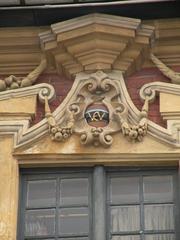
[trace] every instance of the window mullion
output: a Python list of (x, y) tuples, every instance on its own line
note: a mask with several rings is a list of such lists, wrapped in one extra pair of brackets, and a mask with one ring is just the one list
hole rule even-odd
[(144, 209), (144, 204), (143, 189), (143, 177), (144, 176), (140, 175), (139, 180), (140, 185), (139, 186), (140, 202), (140, 239), (143, 240), (144, 240), (144, 234), (145, 228), (144, 224), (145, 226), (144, 220), (145, 222)]
[(59, 207), (60, 203), (59, 205), (60, 201), (60, 177), (57, 177), (56, 180), (56, 211), (55, 220), (56, 218), (55, 225), (55, 239), (58, 239), (59, 231)]
[(105, 171), (103, 166), (97, 166), (94, 168), (93, 181), (93, 196), (94, 200), (93, 213), (94, 211), (93, 218), (93, 240), (105, 240), (106, 238), (106, 207), (105, 203), (106, 195), (106, 184)]
[(179, 229), (180, 221), (180, 206), (179, 208), (180, 202), (180, 160), (179, 162), (179, 166), (178, 171), (177, 178), (176, 180), (178, 181), (173, 181), (177, 184), (174, 184), (174, 194), (176, 199), (175, 200), (175, 205), (176, 203), (175, 209), (177, 210), (176, 221), (176, 229), (175, 227), (176, 231), (176, 239), (180, 239), (180, 227)]

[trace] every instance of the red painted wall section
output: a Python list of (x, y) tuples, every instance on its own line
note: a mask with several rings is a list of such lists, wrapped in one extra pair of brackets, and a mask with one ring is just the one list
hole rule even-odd
[[(133, 102), (138, 109), (141, 110), (143, 103), (140, 99), (139, 94), (140, 89), (143, 85), (147, 83), (159, 81), (164, 82), (170, 82), (170, 80), (166, 77), (156, 68), (144, 68), (126, 79), (126, 85), (130, 96)], [(159, 111), (159, 97), (156, 97), (156, 100), (152, 103), (150, 104), (149, 109), (149, 113), (148, 118), (152, 121), (166, 128), (166, 121), (163, 121)], [(174, 70), (178, 72), (180, 72), (180, 66), (176, 67), (173, 67)]]
[[(140, 88), (145, 84), (152, 82), (160, 81), (165, 82), (171, 82), (167, 78), (163, 76), (159, 70), (154, 68), (146, 68), (137, 72), (131, 76), (126, 79), (126, 85), (130, 96), (133, 102), (138, 109), (141, 110), (143, 103), (140, 99), (139, 94)], [(156, 97), (156, 100), (152, 103), (149, 106), (149, 111), (148, 118), (152, 121), (164, 127), (166, 127), (166, 123), (161, 117), (159, 111), (159, 97)]]
[[(42, 74), (38, 79), (38, 80), (36, 83), (36, 84), (41, 83), (47, 83), (53, 85), (53, 86), (55, 89), (56, 95), (56, 99), (54, 100), (50, 103), (50, 107), (52, 112), (59, 106), (64, 99), (71, 88), (74, 80), (68, 79), (66, 77), (58, 75), (59, 74)], [(34, 121), (32, 123), (33, 125), (41, 120), (45, 117), (44, 106), (42, 103), (38, 102), (37, 111)]]

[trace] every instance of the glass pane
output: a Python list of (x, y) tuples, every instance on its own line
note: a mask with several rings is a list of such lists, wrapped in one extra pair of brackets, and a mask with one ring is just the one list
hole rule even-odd
[(126, 236), (112, 236), (112, 238), (110, 239), (115, 240), (140, 240), (140, 236), (134, 235), (130, 235)]
[(149, 176), (143, 178), (143, 182), (144, 200), (147, 201), (161, 201), (159, 202), (172, 201), (173, 199), (173, 180), (172, 176)]
[(55, 232), (55, 210), (30, 210), (26, 212), (26, 217), (25, 232), (25, 236), (42, 236), (53, 235)]
[(135, 177), (123, 177), (119, 178), (111, 178), (110, 196), (112, 204), (113, 203), (127, 203), (138, 202), (139, 200), (139, 178)]
[(82, 178), (80, 179), (65, 179), (61, 180), (60, 187), (60, 200), (61, 204), (69, 205), (78, 204), (88, 204), (88, 179)]
[(88, 209), (86, 208), (68, 208), (64, 209), (61, 209), (59, 213), (59, 234), (75, 234), (88, 233), (89, 229), (89, 222)]
[(74, 237), (72, 238), (60, 238), (57, 240), (88, 240), (88, 238), (86, 237), (81, 238), (83, 237)]
[(173, 205), (171, 204), (160, 204), (158, 205), (148, 205), (144, 207), (145, 209), (145, 229), (148, 230), (173, 230), (174, 228), (174, 222)]
[(43, 207), (55, 205), (56, 197), (56, 181), (54, 180), (39, 180), (37, 181), (29, 181), (27, 185), (27, 206), (30, 207), (40, 206)]
[(112, 232), (131, 231), (136, 231), (140, 229), (140, 215), (139, 206), (125, 206), (121, 207), (112, 207), (111, 210), (111, 228)]
[(145, 240), (175, 240), (175, 235), (173, 234), (154, 234), (152, 235), (147, 235), (145, 236)]

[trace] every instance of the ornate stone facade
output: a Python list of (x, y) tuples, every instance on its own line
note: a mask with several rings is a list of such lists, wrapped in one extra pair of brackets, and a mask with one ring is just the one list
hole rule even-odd
[[(142, 20), (111, 16), (110, 22), (108, 15), (94, 14), (55, 24), (49, 27), (25, 30), (26, 34), (21, 34), (23, 39), (33, 37), (23, 45), (23, 54), (17, 52), (14, 46), (14, 40), (18, 41), (17, 33), (12, 34), (12, 40), (7, 43), (12, 46), (8, 51), (8, 57), (4, 59), (4, 63), (0, 62), (0, 69), (3, 69), (0, 84), (1, 89), (0, 96), (0, 174), (1, 178), (0, 185), (0, 239), (7, 240), (16, 240), (19, 175), (19, 168), (23, 167), (84, 166), (104, 165), (123, 166), (177, 166), (179, 161), (180, 147), (179, 131), (180, 127), (179, 119), (180, 115), (179, 100), (180, 96), (179, 75), (173, 68), (178, 65), (180, 54), (178, 44), (180, 28), (180, 20), (176, 19), (166, 27), (166, 21), (160, 20), (158, 28), (156, 21), (141, 22)], [(172, 82), (155, 81), (141, 85), (140, 90), (133, 84), (133, 89), (142, 100), (142, 107), (138, 108), (129, 95), (127, 84), (127, 75), (134, 76), (139, 69), (146, 72), (155, 68), (154, 63)], [(49, 76), (55, 73), (62, 74), (73, 79), (73, 86), (62, 103), (54, 111), (50, 111), (57, 91), (64, 91), (46, 83), (39, 83), (38, 78), (42, 71)], [(151, 110), (151, 103), (159, 97), (160, 113), (163, 119), (167, 121), (167, 127), (161, 126), (148, 118), (148, 114)], [(33, 126), (32, 122), (37, 112), (39, 105), (44, 118)], [(174, 36), (167, 35), (165, 40), (163, 33), (167, 32), (173, 29)], [(18, 54), (23, 55), (25, 65), (21, 58), (17, 58)], [(44, 58), (38, 67), (38, 63), (42, 54)], [(5, 77), (10, 75), (9, 68), (15, 76)], [(7, 39), (11, 31), (16, 31), (8, 29), (7, 33)], [(4, 44), (0, 35), (0, 47)], [(172, 51), (167, 52), (166, 43)], [(60, 74), (57, 81), (61, 82)], [(38, 40), (42, 41), (40, 47)], [(24, 51), (27, 46), (28, 52)]]

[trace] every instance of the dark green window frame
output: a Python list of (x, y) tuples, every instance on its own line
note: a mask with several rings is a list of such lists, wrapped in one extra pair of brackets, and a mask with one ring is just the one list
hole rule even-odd
[[(111, 212), (120, 210), (123, 216), (123, 211), (125, 211), (124, 216), (126, 216), (128, 207), (133, 210), (136, 215), (138, 210), (139, 218), (138, 228), (136, 225), (134, 231), (132, 230), (123, 229), (123, 231), (113, 231), (113, 227), (109, 230), (107, 239), (118, 240), (128, 240), (132, 238), (134, 240), (150, 240), (148, 239), (157, 240), (165, 239), (170, 240), (179, 239), (178, 226), (179, 215), (177, 210), (178, 204), (178, 175), (176, 170), (164, 170), (166, 169), (158, 170), (157, 169), (149, 170), (144, 169), (138, 170), (135, 169), (131, 171), (120, 171), (110, 172), (108, 175), (108, 180), (107, 187), (108, 185), (107, 197), (108, 219), (108, 226), (114, 225), (112, 223), (112, 214)], [(113, 202), (110, 196), (111, 194), (111, 181), (115, 179), (125, 179), (130, 181), (135, 187), (136, 185), (139, 187), (139, 191), (137, 194), (138, 200), (131, 201), (127, 201), (121, 200)], [(144, 186), (147, 179), (151, 179), (152, 180), (157, 178), (162, 179), (172, 178), (172, 199), (166, 199), (163, 197), (157, 200), (157, 196), (153, 199), (149, 200), (150, 196), (145, 199)], [(160, 229), (149, 229), (153, 223), (154, 224), (155, 220), (148, 220), (148, 208), (156, 209), (152, 215), (154, 214), (154, 218), (158, 216), (154, 213), (163, 207), (168, 210), (170, 209), (172, 213), (173, 217), (172, 221), (174, 221), (174, 229), (163, 229), (164, 226), (161, 226)], [(118, 228), (116, 225), (116, 230)]]
[[(180, 236), (178, 227), (179, 223), (179, 210), (178, 206), (179, 198), (178, 187), (179, 189), (178, 178), (179, 180), (177, 169), (173, 168), (167, 168), (163, 169), (157, 168), (119, 168), (109, 168), (101, 166), (97, 166), (93, 168), (78, 168), (60, 169), (54, 168), (48, 169), (22, 170), (21, 173), (20, 198), (19, 207), (18, 240), (35, 240), (41, 239), (48, 240), (52, 239), (61, 240), (107, 240), (131, 240), (128, 236), (140, 236), (132, 240), (149, 240), (150, 239), (144, 236), (155, 234), (158, 236), (158, 234), (175, 234), (175, 240), (179, 240)], [(89, 234), (72, 234), (62, 235), (58, 235), (57, 227), (55, 227), (56, 231), (56, 235), (50, 235), (45, 237), (41, 236), (34, 237), (24, 236), (25, 222), (25, 213), (28, 209), (26, 205), (27, 181), (30, 181), (34, 179), (49, 179), (53, 177), (60, 179), (87, 178), (89, 182), (88, 199), (88, 206), (83, 205), (78, 207), (84, 207), (89, 209)], [(157, 230), (147, 231), (144, 227), (144, 206), (150, 204), (148, 205), (163, 204), (174, 204), (174, 211), (175, 230)], [(144, 202), (142, 195), (143, 179), (146, 176), (172, 176), (173, 182), (173, 197), (172, 201), (163, 202)], [(140, 229), (137, 231), (112, 232), (111, 208), (114, 206), (124, 206), (138, 206), (140, 209)], [(134, 177), (139, 179), (139, 184), (140, 188), (139, 195), (139, 201), (131, 203), (113, 203), (110, 198), (110, 191), (111, 179), (116, 178), (123, 178), (121, 177), (132, 178)], [(58, 220), (57, 213), (59, 206), (53, 206), (56, 210), (56, 226)], [(70, 208), (77, 207), (79, 206), (73, 204), (68, 206)], [(55, 193), (59, 195), (59, 190)], [(174, 238), (166, 238), (170, 240)]]

